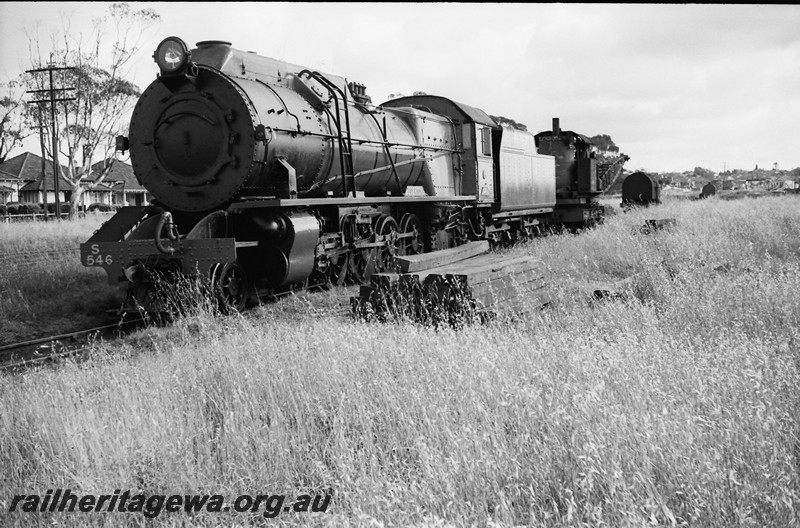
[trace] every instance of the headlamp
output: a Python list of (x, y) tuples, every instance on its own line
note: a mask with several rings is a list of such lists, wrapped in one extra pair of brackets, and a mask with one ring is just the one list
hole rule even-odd
[(168, 37), (159, 44), (154, 55), (155, 61), (164, 75), (171, 75), (183, 73), (188, 66), (191, 53), (186, 45), (180, 38), (174, 37)]

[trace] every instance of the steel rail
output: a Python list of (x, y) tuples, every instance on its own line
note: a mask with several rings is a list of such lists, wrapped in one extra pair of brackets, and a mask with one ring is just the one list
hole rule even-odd
[[(87, 350), (87, 346), (78, 346), (64, 350), (56, 350), (56, 344), (65, 349), (68, 345), (60, 341), (78, 339), (111, 330), (119, 329), (123, 327), (144, 322), (144, 318), (137, 318), (82, 330), (56, 335), (0, 346), (0, 366), (2, 370), (37, 364), (52, 359), (78, 354)], [(49, 351), (45, 355), (23, 359), (15, 359), (15, 352), (24, 353), (36, 353), (45, 345), (49, 345)]]

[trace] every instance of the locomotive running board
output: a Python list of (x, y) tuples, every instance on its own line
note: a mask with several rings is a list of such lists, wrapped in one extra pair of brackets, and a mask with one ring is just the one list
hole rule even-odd
[(422, 202), (430, 203), (465, 202), (476, 201), (476, 196), (386, 196), (382, 197), (342, 197), (330, 198), (324, 197), (308, 199), (304, 198), (284, 199), (275, 198), (251, 199), (231, 204), (228, 210), (270, 207), (290, 207), (332, 205), (342, 206), (353, 205), (364, 205), (394, 203), (418, 203)]

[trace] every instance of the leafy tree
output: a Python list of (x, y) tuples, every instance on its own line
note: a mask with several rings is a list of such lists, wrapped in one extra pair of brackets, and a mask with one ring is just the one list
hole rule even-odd
[(18, 82), (13, 81), (4, 85), (3, 95), (0, 95), (0, 163), (4, 162), (12, 150), (17, 147), (22, 146), (23, 140), (30, 135), (25, 123), (24, 106), (23, 91), (19, 89), (20, 87)]
[(611, 137), (605, 134), (601, 134), (590, 137), (590, 140), (597, 146), (600, 151), (604, 151), (612, 153), (616, 153), (619, 152), (619, 148), (615, 144)]
[[(90, 174), (93, 160), (99, 158), (107, 161), (95, 183), (101, 183), (113, 167), (114, 138), (121, 132), (124, 125), (123, 118), (131, 111), (140, 92), (134, 84), (124, 79), (126, 65), (139, 50), (138, 45), (146, 30), (161, 19), (153, 9), (133, 10), (127, 3), (115, 3), (110, 6), (104, 17), (94, 20), (94, 29), (87, 40), (70, 32), (68, 19), (62, 33), (51, 34), (52, 52), (49, 62), (43, 58), (39, 36), (28, 31), (29, 45), (31, 56), (31, 69), (43, 68), (50, 62), (73, 69), (54, 72), (56, 87), (75, 88), (66, 92), (58, 92), (76, 100), (57, 103), (56, 125), (57, 143), (59, 154), (61, 175), (70, 185), (71, 215), (75, 212), (86, 187), (80, 183)], [(28, 106), (29, 123), (37, 126), (46, 137), (42, 141), (45, 157), (52, 157), (52, 146), (50, 114), (48, 105)], [(49, 88), (49, 79), (45, 73), (24, 75), (25, 84), (29, 90), (41, 90)], [(104, 28), (113, 28), (114, 32), (110, 39), (104, 33)]]
[(715, 175), (714, 171), (700, 167), (695, 167), (693, 172), (695, 177), (699, 178), (710, 179), (714, 179)]
[(519, 123), (514, 120), (510, 118), (507, 118), (503, 116), (490, 116), (497, 124), (509, 126), (515, 129), (523, 131), (527, 131), (527, 126), (521, 123)]

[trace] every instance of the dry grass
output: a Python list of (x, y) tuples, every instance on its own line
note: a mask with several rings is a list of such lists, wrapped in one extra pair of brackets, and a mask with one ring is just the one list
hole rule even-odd
[[(63, 488), (106, 494), (120, 488), (156, 493), (288, 493), (332, 488), (335, 496), (329, 513), (278, 517), (287, 524), (434, 526), (454, 525), (615, 526), (672, 525), (701, 526), (797, 526), (800, 506), (800, 331), (800, 258), (800, 206), (790, 197), (736, 202), (680, 202), (611, 218), (606, 225), (583, 235), (545, 238), (511, 250), (538, 255), (559, 285), (554, 306), (523, 321), (500, 321), (454, 331), (407, 324), (360, 324), (344, 314), (347, 292), (299, 295), (242, 316), (222, 317), (194, 312), (167, 329), (143, 331), (121, 344), (100, 344), (90, 360), (0, 379), (0, 512), (8, 522), (76, 525), (142, 523), (140, 514), (7, 515), (9, 499), (13, 494)], [(578, 282), (637, 275), (630, 298), (597, 304), (574, 297)], [(648, 218), (677, 217), (676, 229), (647, 236), (631, 233)], [(256, 517), (205, 514), (191, 519), (198, 526), (260, 521)], [(179, 525), (188, 519), (182, 514), (161, 514), (156, 524)]]
[(87, 240), (107, 217), (90, 215), (86, 218), (72, 221), (52, 222), (0, 223), (0, 343), (6, 343), (89, 327), (105, 319), (105, 310), (114, 307), (116, 289), (107, 284), (105, 273), (99, 269), (84, 268), (80, 261), (79, 245)]

